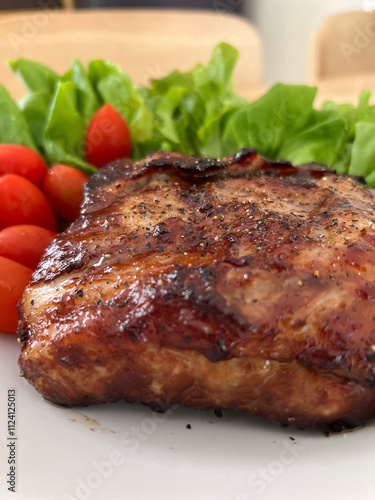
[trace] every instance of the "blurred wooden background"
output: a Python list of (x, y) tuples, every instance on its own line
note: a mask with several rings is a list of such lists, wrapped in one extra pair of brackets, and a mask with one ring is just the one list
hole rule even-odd
[[(260, 40), (257, 32), (250, 22), (236, 15), (202, 10), (164, 9), (115, 9), (93, 10), (66, 10), (34, 14), (33, 11), (19, 13), (4, 13), (0, 25), (0, 53), (4, 61), (21, 57), (32, 59), (48, 65), (61, 74), (67, 70), (72, 59), (77, 58), (86, 63), (92, 59), (100, 58), (109, 59), (121, 66), (138, 85), (146, 85), (151, 78), (159, 78), (176, 69), (188, 71), (199, 62), (206, 63), (210, 57), (214, 46), (223, 41), (230, 43), (239, 50), (240, 56), (234, 75), (236, 90), (242, 95), (251, 98), (254, 92), (259, 95), (262, 82), (262, 63), (263, 59)], [(26, 92), (8, 67), (1, 74), (1, 82), (9, 89), (16, 99)]]

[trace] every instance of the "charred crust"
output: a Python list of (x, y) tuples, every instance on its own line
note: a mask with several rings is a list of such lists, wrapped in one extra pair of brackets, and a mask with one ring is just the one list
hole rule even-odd
[(123, 179), (129, 177), (134, 171), (134, 164), (129, 160), (116, 160), (105, 166), (107, 167), (102, 168), (90, 178), (89, 182), (85, 186), (85, 193), (86, 195), (92, 191), (94, 191), (109, 185), (113, 183), (119, 179)]
[(240, 163), (245, 163), (253, 160), (257, 153), (257, 150), (254, 148), (242, 148), (241, 150), (234, 155), (234, 161)]
[(31, 328), (29, 324), (21, 320), (19, 323), (17, 331), (17, 335), (21, 342), (23, 343), (26, 341), (27, 341), (31, 334)]
[(324, 432), (324, 434), (328, 437), (334, 434), (340, 433), (347, 430), (353, 429), (356, 425), (351, 425), (345, 422), (339, 421), (335, 421), (325, 425)]
[(345, 174), (342, 176), (353, 179), (363, 186), (367, 186), (367, 184), (365, 178), (362, 176), (358, 176)]
[(211, 158), (200, 158), (192, 156), (187, 156), (170, 154), (166, 154), (161, 157), (150, 160), (143, 163), (143, 166), (150, 168), (164, 169), (170, 167), (183, 171), (187, 170), (187, 171), (200, 173), (212, 169), (225, 169), (229, 164), (229, 162)]
[(268, 160), (268, 164), (269, 162), (270, 166), (280, 168), (285, 168), (288, 170), (291, 166), (292, 168), (292, 163), (289, 161), (281, 159), (276, 159), (278, 160)]
[(76, 269), (81, 269), (81, 268), (83, 265), (83, 259), (78, 259), (78, 260), (71, 262), (65, 267), (64, 271), (68, 274), (75, 270)]

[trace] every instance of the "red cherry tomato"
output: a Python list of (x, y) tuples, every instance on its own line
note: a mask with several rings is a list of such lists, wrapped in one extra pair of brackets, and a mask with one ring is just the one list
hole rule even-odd
[(44, 227), (56, 233), (58, 229), (57, 220), (47, 199), (38, 187), (23, 177), (13, 174), (6, 174), (0, 178), (0, 229), (14, 225), (25, 224), (29, 224)]
[(83, 188), (85, 184), (89, 179), (85, 174), (75, 168), (65, 165), (54, 165), (48, 172), (43, 183), (43, 190), (47, 198), (58, 216), (66, 222), (71, 222), (78, 218), (80, 211), (80, 207), (83, 200)]
[(32, 270), (18, 263), (4, 257), (0, 257), (0, 332), (15, 333), (16, 331), (18, 322), (17, 305), (22, 295), (25, 288), (30, 280), (32, 274)]
[(128, 127), (125, 121), (115, 108), (109, 104), (104, 104), (93, 117), (87, 130), (85, 143), (86, 155), (87, 161), (99, 168), (116, 159), (129, 157), (131, 152), (131, 135)]
[(0, 175), (11, 173), (19, 175), (27, 179), (31, 182), (39, 186), (41, 186), (43, 179), (47, 172), (47, 167), (43, 158), (35, 151), (25, 146), (13, 144), (0, 144)]
[(49, 244), (56, 236), (56, 234), (44, 228), (32, 225), (19, 225), (6, 228), (0, 231), (0, 256), (8, 258), (34, 270), (37, 266), (41, 258)]

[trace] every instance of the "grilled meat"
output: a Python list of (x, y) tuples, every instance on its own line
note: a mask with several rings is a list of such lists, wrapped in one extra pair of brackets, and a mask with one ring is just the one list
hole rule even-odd
[(231, 408), (262, 415), (281, 422), (304, 426), (333, 422), (355, 425), (375, 416), (375, 202), (371, 191), (352, 178), (336, 176), (332, 171), (315, 164), (293, 167), (288, 162), (269, 162), (252, 150), (245, 150), (221, 160), (199, 159), (176, 153), (157, 153), (138, 163), (119, 161), (104, 168), (89, 181), (80, 218), (52, 242), (21, 299), (19, 334), (23, 344), (19, 362), (22, 374), (46, 399), (61, 405), (84, 405), (124, 400), (162, 409), (173, 403), (202, 408)]

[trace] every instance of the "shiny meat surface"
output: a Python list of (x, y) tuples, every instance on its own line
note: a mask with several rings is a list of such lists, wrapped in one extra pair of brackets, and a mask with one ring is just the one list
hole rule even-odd
[(47, 399), (62, 405), (84, 405), (116, 401), (141, 402), (155, 409), (177, 404), (205, 408), (232, 408), (300, 426), (337, 422), (356, 426), (375, 415), (375, 203), (372, 192), (350, 177), (340, 177), (316, 163), (294, 168), (286, 162), (269, 162), (251, 150), (241, 150), (237, 155), (220, 160), (198, 159), (175, 153), (158, 153), (138, 163), (119, 161), (107, 166), (90, 180), (80, 218), (50, 245), (20, 303), (19, 334), (23, 344), (19, 362), (22, 374)]

